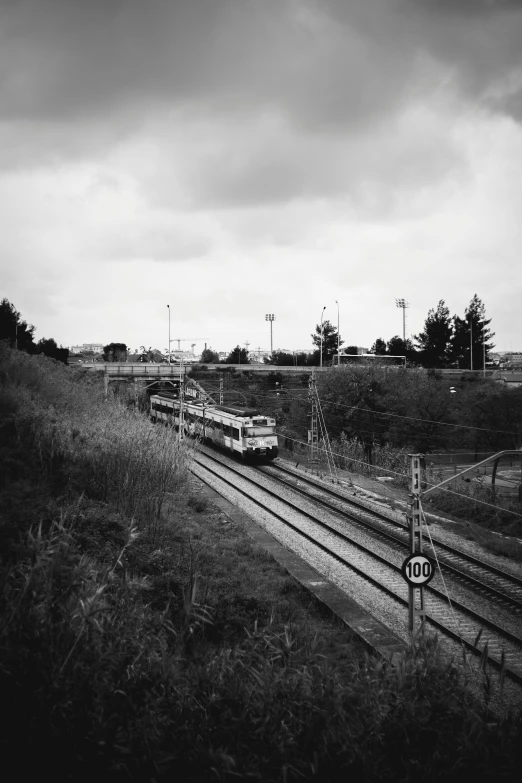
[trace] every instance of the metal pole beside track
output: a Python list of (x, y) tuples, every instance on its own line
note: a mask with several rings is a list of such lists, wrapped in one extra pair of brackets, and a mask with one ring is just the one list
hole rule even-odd
[[(410, 555), (422, 554), (423, 550), (422, 523), (420, 504), (421, 482), (421, 454), (410, 454), (411, 476), (411, 486), (409, 522), (409, 533)], [(425, 612), (424, 589), (423, 585), (416, 587), (408, 585), (409, 597), (409, 630), (413, 635), (416, 630), (416, 621), (418, 618), (423, 628), (425, 620)], [(419, 602), (416, 601), (416, 590), (419, 590)]]

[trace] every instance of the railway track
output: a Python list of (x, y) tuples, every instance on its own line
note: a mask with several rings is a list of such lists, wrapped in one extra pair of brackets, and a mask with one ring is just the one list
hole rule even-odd
[[(268, 526), (276, 537), (291, 538), (289, 546), (314, 564), (317, 570), (330, 570), (333, 562), (344, 573), (352, 575), (399, 605), (403, 614), (408, 604), (407, 587), (401, 573), (401, 563), (405, 553), (407, 536), (405, 527), (377, 513), (378, 522), (403, 527), (397, 532), (406, 539), (392, 536), (390, 530), (380, 530), (365, 523), (368, 541), (358, 539), (352, 528), (360, 520), (336, 505), (317, 496), (317, 489), (325, 490), (324, 484), (314, 487), (315, 496), (302, 487), (292, 486), (288, 480), (274, 477), (279, 470), (272, 466), (260, 470), (235, 462), (202, 446), (194, 461), (193, 473), (209, 483), (225, 485), (227, 493), (254, 503), (266, 519)], [(452, 598), (451, 606), (443, 589), (434, 585), (435, 579), (425, 589), (427, 608), (427, 623), (453, 641), (457, 641), (474, 654), (486, 656), (489, 663), (497, 669), (503, 669), (506, 677), (522, 686), (522, 633), (519, 622), (509, 623), (506, 619), (505, 606), (509, 605), (511, 613), (520, 611), (504, 593), (507, 589), (505, 583), (500, 591), (483, 583), (483, 593), (475, 601), (503, 603), (504, 611), (495, 610), (494, 614), (504, 615), (504, 623), (493, 620), (477, 609)], [(476, 595), (478, 578), (457, 570), (459, 580), (470, 579)], [(485, 647), (479, 648), (475, 641), (481, 635)], [(364, 515), (369, 517), (374, 513), (364, 506)], [(447, 554), (456, 558), (462, 554), (456, 551)], [(477, 560), (483, 570), (488, 565)], [(376, 546), (376, 539), (381, 537), (380, 546)]]
[[(393, 544), (403, 551), (409, 548), (409, 532), (406, 525), (390, 516), (373, 509), (354, 499), (348, 493), (333, 489), (324, 483), (295, 472), (285, 466), (275, 464), (268, 466), (261, 466), (259, 470), (306, 497), (320, 501), (323, 506), (343, 515), (352, 522), (374, 532), (376, 536)], [(463, 584), (470, 585), (483, 596), (497, 602), (509, 606), (522, 620), (522, 579), (510, 574), (432, 536), (431, 540), (436, 550), (438, 560), (443, 570)], [(428, 556), (435, 557), (435, 551), (428, 537), (424, 535), (424, 551)], [(289, 479), (282, 478), (281, 473), (293, 477)], [(334, 502), (328, 502), (327, 497), (332, 498)], [(354, 509), (360, 513), (353, 514)]]

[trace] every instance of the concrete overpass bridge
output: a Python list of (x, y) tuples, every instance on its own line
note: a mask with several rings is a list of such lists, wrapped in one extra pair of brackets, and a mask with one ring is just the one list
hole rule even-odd
[[(200, 369), (204, 367), (211, 371), (221, 372), (233, 369), (238, 372), (246, 372), (264, 375), (276, 372), (287, 374), (311, 374), (312, 366), (281, 366), (257, 363), (243, 364), (209, 364), (189, 363), (185, 364), (151, 363), (115, 363), (95, 362), (80, 364), (82, 368), (97, 372), (103, 373), (106, 389), (111, 381), (120, 380), (135, 380), (164, 381), (179, 382), (192, 367)], [(458, 380), (464, 375), (468, 376), (472, 375), (479, 378), (484, 377), (499, 382), (508, 387), (522, 386), (522, 371), (487, 369), (485, 373), (481, 370), (442, 369), (438, 371), (446, 378)], [(331, 367), (315, 367), (315, 372), (319, 374), (329, 371)]]

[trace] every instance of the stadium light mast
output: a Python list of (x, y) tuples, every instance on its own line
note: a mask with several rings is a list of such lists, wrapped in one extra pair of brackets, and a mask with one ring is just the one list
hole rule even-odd
[(270, 322), (270, 331), (271, 357), (273, 353), (273, 341), (272, 326), (273, 322), (275, 319), (275, 315), (273, 314), (266, 314), (265, 316), (265, 320)]
[(321, 331), (320, 352), (320, 368), (322, 368), (322, 359), (323, 353), (322, 355), (323, 347), (323, 317), (326, 306), (324, 306), (321, 315)]
[(486, 374), (486, 344), (485, 331), (486, 321), (485, 316), (485, 312), (484, 310), (484, 314), (482, 326), (482, 331), (483, 353), (483, 378), (485, 378)]
[(409, 303), (403, 298), (395, 300), (397, 307), (403, 309), (403, 342), (405, 343), (406, 339), (405, 335), (406, 335), (405, 321), (406, 317), (405, 313), (407, 308), (409, 307)]
[(471, 311), (470, 314), (470, 370), (473, 371), (473, 325), (472, 321), (473, 315)]
[(169, 331), (168, 353), (169, 359), (169, 365), (171, 362), (171, 352), (170, 325), (170, 307), (168, 303), (167, 305), (168, 311)]
[(338, 366), (340, 363), (340, 347), (339, 326), (339, 305), (338, 300), (335, 300), (337, 305), (338, 312), (338, 316), (337, 333), (338, 331), (337, 338), (337, 346)]

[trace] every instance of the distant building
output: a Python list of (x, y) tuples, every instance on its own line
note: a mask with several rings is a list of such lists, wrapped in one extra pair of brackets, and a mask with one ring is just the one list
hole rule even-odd
[(264, 359), (270, 357), (270, 352), (265, 349), (260, 349), (256, 350), (250, 350), (248, 355), (250, 362), (255, 363), (263, 363)]
[(86, 352), (103, 353), (104, 346), (101, 344), (87, 343), (89, 344), (84, 344), (80, 346), (73, 346), (69, 349), (71, 353), (77, 354), (81, 354)]
[(192, 351), (187, 351), (175, 350), (170, 352), (170, 356), (171, 362), (177, 362), (181, 361), (185, 363), (193, 363), (199, 361), (199, 357), (195, 355)]

